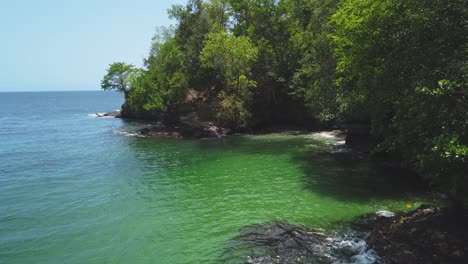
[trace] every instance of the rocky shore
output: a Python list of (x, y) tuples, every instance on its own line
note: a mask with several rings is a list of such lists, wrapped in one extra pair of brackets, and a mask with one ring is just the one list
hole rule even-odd
[[(345, 230), (339, 230), (329, 233), (307, 227), (294, 225), (284, 222), (274, 222), (249, 226), (241, 230), (239, 235), (231, 242), (237, 253), (240, 247), (244, 253), (244, 263), (256, 264), (297, 263), (441, 263), (468, 263), (468, 210), (460, 208), (442, 208), (434, 206), (425, 205), (413, 211), (395, 213), (384, 211), (365, 215), (356, 219), (351, 223), (345, 224), (350, 228)], [(135, 134), (141, 137), (204, 138), (221, 138), (232, 133), (227, 129), (215, 126), (213, 122), (205, 121), (200, 121), (195, 113), (181, 117), (178, 122), (170, 125), (159, 122), (138, 130)], [(366, 136), (356, 133), (350, 127), (342, 130), (316, 134), (325, 137), (337, 137), (346, 141), (346, 145), (355, 153), (368, 153), (369, 148), (361, 143), (361, 138), (368, 140)], [(96, 115), (96, 117), (119, 117), (119, 111)]]
[(191, 114), (180, 118), (179, 122), (169, 125), (159, 122), (153, 125), (144, 128), (139, 130), (137, 134), (142, 137), (162, 137), (185, 138), (220, 138), (224, 137), (230, 133), (230, 130), (228, 129), (216, 126), (213, 122), (205, 121), (200, 121), (195, 114)]
[(395, 216), (388, 218), (377, 218), (372, 223), (372, 230), (367, 240), (368, 248), (373, 249), (381, 256), (383, 263), (468, 263), (468, 210), (460, 208), (442, 208), (424, 205), (413, 211), (395, 214)]
[(410, 263), (414, 264), (439, 263), (468, 263), (468, 214), (466, 210), (459, 210), (424, 205), (417, 209), (409, 212), (395, 213), (384, 211), (365, 215), (356, 219), (345, 228), (340, 228), (336, 231), (328, 232), (303, 226), (294, 225), (281, 221), (253, 225), (243, 228), (231, 244), (233, 251), (242, 252), (244, 264), (258, 264), (343, 263)]
[[(282, 221), (251, 225), (246, 227), (241, 230), (239, 235), (231, 241), (230, 247), (232, 252), (241, 252), (244, 264), (299, 264), (312, 263), (317, 264), (340, 263), (374, 263), (378, 257), (373, 250), (366, 251), (365, 237), (367, 233), (361, 232), (357, 232), (347, 229), (329, 233), (319, 230), (303, 226), (290, 224)], [(231, 263), (223, 260), (222, 263)]]
[(121, 118), (122, 116), (121, 117), (121, 112), (117, 110), (116, 111), (101, 113), (96, 113), (95, 116), (97, 118), (110, 117)]

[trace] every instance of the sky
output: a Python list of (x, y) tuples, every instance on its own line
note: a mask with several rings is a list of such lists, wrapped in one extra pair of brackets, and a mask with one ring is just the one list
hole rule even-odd
[(148, 53), (152, 37), (155, 33), (158, 26), (167, 26), (177, 22), (168, 18), (167, 9), (173, 4), (185, 4), (188, 0), (171, 0), (167, 1), (157, 0), (0, 0), (0, 91), (58, 91), (81, 90), (100, 90), (100, 82), (110, 63), (118, 61), (122, 61), (140, 66)]

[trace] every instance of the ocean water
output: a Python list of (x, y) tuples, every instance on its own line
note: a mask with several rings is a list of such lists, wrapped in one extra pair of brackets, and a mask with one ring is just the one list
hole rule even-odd
[[(219, 263), (234, 237), (242, 227), (252, 224), (280, 220), (329, 230), (362, 214), (382, 210), (401, 210), (416, 206), (433, 198), (423, 193), (415, 193), (405, 174), (396, 169), (375, 164), (369, 159), (348, 160), (332, 153), (343, 149), (341, 140), (317, 135), (284, 133), (252, 136), (234, 136), (219, 140), (154, 139), (133, 137), (126, 134), (142, 124), (114, 118), (95, 118), (94, 113), (117, 110), (123, 102), (122, 95), (106, 92), (45, 92), (41, 93), (0, 93), (0, 263)], [(242, 263), (242, 259), (234, 255), (231, 263)]]

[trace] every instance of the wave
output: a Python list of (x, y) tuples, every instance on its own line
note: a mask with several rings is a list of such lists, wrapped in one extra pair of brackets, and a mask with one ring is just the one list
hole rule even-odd
[(91, 118), (115, 118), (115, 116), (108, 116), (104, 115), (107, 113), (95, 113), (93, 114), (88, 114), (88, 117)]
[(342, 234), (337, 233), (326, 239), (329, 248), (327, 253), (332, 256), (329, 258), (332, 259), (334, 264), (368, 264), (377, 263), (380, 259), (376, 251), (367, 249), (367, 244), (365, 239), (368, 235), (360, 232), (348, 231)]
[(140, 137), (141, 135), (139, 133), (133, 132), (124, 131), (118, 130), (114, 130), (113, 133), (119, 135), (121, 135), (129, 137)]

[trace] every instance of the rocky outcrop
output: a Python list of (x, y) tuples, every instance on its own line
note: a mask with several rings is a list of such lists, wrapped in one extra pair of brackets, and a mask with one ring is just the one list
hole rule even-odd
[(240, 232), (231, 242), (228, 252), (234, 252), (219, 263), (241, 263), (237, 261), (232, 262), (227, 260), (242, 258), (242, 263), (249, 264), (258, 264), (345, 263), (456, 263), (468, 263), (468, 212), (464, 209), (442, 208), (430, 206), (422, 206), (414, 211), (395, 213), (387, 211), (381, 211), (364, 215), (355, 219), (352, 223), (331, 232), (326, 232), (302, 226), (293, 225), (283, 221), (251, 225), (243, 228)]
[(114, 112), (98, 113), (95, 114), (96, 118), (108, 117), (112, 117), (119, 118), (121, 117), (121, 112), (119, 111), (112, 111)]
[[(368, 261), (358, 263), (370, 263), (378, 257), (372, 252), (366, 252), (364, 239), (365, 233), (355, 232), (348, 230), (345, 232), (334, 232), (328, 235), (323, 231), (309, 228), (297, 225), (293, 225), (283, 221), (278, 221), (269, 223), (259, 224), (248, 226), (241, 230), (239, 235), (231, 241), (231, 248), (236, 252), (241, 254), (243, 259), (243, 263), (250, 264), (290, 264), (313, 263), (321, 264), (328, 263), (357, 263), (360, 256)], [(231, 263), (223, 260), (222, 263)]]
[(395, 216), (388, 218), (380, 217), (372, 221), (372, 231), (367, 239), (368, 247), (377, 251), (385, 263), (468, 263), (468, 213), (465, 209), (441, 208), (425, 205), (413, 211), (395, 214)]
[(190, 114), (185, 116), (180, 117), (179, 129), (180, 129), (182, 136), (186, 137), (199, 138), (221, 138), (225, 136), (229, 133), (228, 129), (216, 126), (215, 126), (213, 122), (207, 121), (200, 121), (198, 117), (194, 112)]
[(170, 125), (166, 125), (160, 122), (155, 125), (150, 126), (140, 130), (138, 133), (140, 136), (147, 137), (162, 137), (185, 138), (221, 138), (229, 134), (229, 130), (221, 127), (215, 126), (213, 122), (205, 121), (200, 121), (195, 113), (193, 113), (188, 115), (180, 117), (179, 122)]

